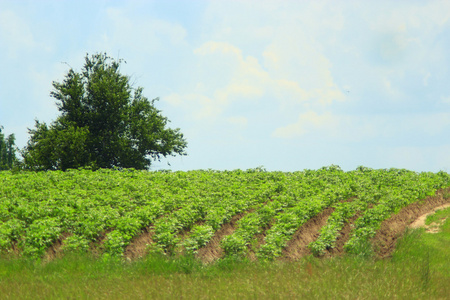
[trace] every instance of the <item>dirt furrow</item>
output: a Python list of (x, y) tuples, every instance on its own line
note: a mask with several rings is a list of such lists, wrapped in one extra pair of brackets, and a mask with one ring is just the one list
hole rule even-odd
[(133, 238), (129, 245), (125, 248), (124, 252), (124, 256), (126, 259), (133, 260), (138, 259), (146, 255), (147, 253), (147, 249), (148, 245), (153, 244), (153, 239), (152, 239), (154, 232), (152, 227), (148, 227), (144, 228), (141, 234)]
[(237, 222), (249, 212), (244, 212), (236, 215), (231, 218), (230, 222), (224, 224), (220, 229), (216, 231), (214, 235), (205, 247), (200, 248), (195, 256), (205, 263), (210, 263), (218, 259), (223, 256), (223, 250), (220, 246), (221, 240), (226, 236), (232, 234), (236, 230)]
[(297, 260), (303, 256), (311, 254), (311, 252), (308, 246), (311, 242), (315, 241), (318, 237), (321, 229), (326, 223), (329, 217), (334, 210), (335, 209), (331, 207), (329, 207), (314, 217), (310, 219), (297, 230), (290, 241), (288, 241), (287, 245), (283, 251), (282, 260)]
[(44, 262), (48, 262), (58, 258), (61, 258), (63, 255), (62, 247), (64, 240), (73, 235), (71, 234), (73, 233), (63, 232), (59, 237), (46, 251), (44, 255), (43, 260)]

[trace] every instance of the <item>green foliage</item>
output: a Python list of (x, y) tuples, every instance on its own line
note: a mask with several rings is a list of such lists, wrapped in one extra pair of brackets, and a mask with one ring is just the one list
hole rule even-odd
[(20, 238), (24, 232), (25, 226), (25, 222), (17, 219), (10, 219), (6, 221), (1, 223), (0, 228), (0, 249), (9, 249), (12, 245), (12, 241), (16, 241), (20, 239)]
[(187, 253), (194, 253), (200, 248), (206, 245), (210, 239), (211, 239), (214, 234), (214, 231), (212, 227), (208, 225), (201, 225), (193, 229), (189, 238), (183, 243)]
[(36, 120), (35, 125), (35, 129), (29, 130), (31, 137), (26, 148), (22, 153), (26, 166), (31, 169), (40, 170), (65, 170), (69, 168), (78, 168), (90, 164), (89, 154), (86, 150), (87, 142), (89, 135), (88, 127), (78, 127), (72, 123), (65, 126), (59, 123), (55, 123), (49, 126)]
[(331, 215), (326, 224), (321, 230), (319, 238), (309, 245), (315, 255), (321, 255), (326, 249), (333, 248), (339, 232), (348, 221), (357, 214), (362, 214), (355, 222), (349, 239), (344, 247), (347, 252), (359, 255), (365, 255), (372, 251), (368, 247), (368, 242), (375, 234), (382, 222), (405, 206), (426, 197), (434, 194), (437, 189), (449, 186), (450, 178), (447, 173), (441, 172), (436, 174), (428, 172), (418, 173), (402, 169), (374, 170), (362, 167), (352, 172), (352, 189), (355, 193), (356, 198), (349, 202), (342, 202), (335, 205), (335, 210)]
[(263, 259), (270, 260), (281, 255), (283, 249), (288, 241), (299, 227), (327, 207), (334, 204), (340, 200), (346, 199), (353, 196), (351, 187), (352, 179), (351, 172), (346, 173), (336, 166), (332, 166), (315, 171), (299, 172), (293, 176), (289, 182), (289, 189), (282, 197), (295, 199), (291, 206), (283, 209), (276, 217), (273, 225), (266, 233), (265, 242), (258, 251), (258, 257)]
[(14, 134), (10, 134), (9, 136), (5, 138), (5, 136), (2, 132), (3, 128), (4, 127), (0, 126), (0, 171), (3, 170), (7, 170), (11, 169), (16, 166), (18, 166), (18, 161), (16, 157), (16, 151), (17, 149), (15, 145), (15, 136)]
[[(41, 172), (0, 172), (0, 252), (7, 252), (15, 249), (28, 256), (39, 257), (58, 239), (62, 239), (62, 249), (67, 252), (87, 251), (92, 243), (102, 242), (98, 249), (111, 258), (120, 257), (131, 240), (145, 230), (153, 232), (152, 252), (170, 256), (178, 253), (193, 254), (208, 243), (221, 226), (239, 214), (234, 232), (223, 239), (221, 245), (227, 257), (242, 258), (250, 250), (254, 251), (259, 259), (270, 260), (280, 256), (284, 248), (299, 227), (328, 207), (334, 207), (334, 211), (321, 231), (319, 238), (311, 246), (315, 254), (320, 254), (327, 249), (334, 247), (337, 235), (349, 219), (359, 215), (345, 249), (352, 253), (369, 253), (368, 242), (383, 221), (404, 206), (423, 198), (439, 189), (450, 185), (450, 176), (445, 173), (418, 173), (397, 169), (383, 170), (359, 169), (346, 173), (335, 166), (289, 173), (248, 170), (223, 171), (153, 172), (131, 169), (115, 170), (101, 169), (94, 172), (87, 169)], [(264, 236), (264, 242), (257, 250), (254, 242), (257, 235)]]
[(62, 82), (53, 82), (53, 90), (50, 95), (56, 99), (56, 103), (61, 115), (50, 125), (36, 121), (35, 129), (29, 129), (30, 139), (22, 152), (26, 167), (33, 170), (65, 170), (71, 168), (87, 167), (100, 168), (128, 168), (143, 169), (148, 168), (153, 160), (176, 154), (185, 155), (186, 142), (180, 130), (167, 128), (168, 119), (162, 115), (154, 106), (156, 99), (149, 101), (143, 94), (142, 87), (134, 88), (129, 84), (129, 77), (125, 76), (120, 73), (121, 60), (116, 61), (105, 54), (97, 54), (90, 56), (86, 56), (84, 66), (80, 73), (70, 69)]
[(73, 234), (75, 235), (73, 235), (68, 237), (63, 241), (63, 248), (62, 248), (66, 253), (71, 252), (77, 253), (86, 252), (89, 248), (89, 240), (82, 236)]
[[(69, 251), (86, 250), (91, 242), (95, 241), (106, 232), (102, 250), (114, 256), (120, 256), (132, 238), (139, 234), (146, 227), (153, 224), (155, 232), (154, 238), (157, 248), (170, 255), (178, 245), (180, 232), (192, 228), (191, 243), (189, 247), (194, 251), (208, 242), (213, 233), (236, 214), (242, 212), (259, 203), (266, 202), (271, 195), (273, 174), (269, 173), (254, 173), (238, 171), (226, 172), (204, 171), (178, 172), (151, 172), (126, 169), (120, 171), (101, 169), (94, 172), (87, 169), (45, 172), (0, 172), (0, 250), (8, 251), (13, 243), (28, 255), (39, 255), (64, 233), (70, 234), (63, 242), (63, 249)], [(39, 231), (37, 225), (50, 227), (41, 231), (42, 240), (35, 240)], [(203, 220), (204, 226), (196, 223)]]
[(24, 243), (24, 254), (30, 256), (41, 256), (44, 252), (58, 237), (61, 232), (61, 228), (59, 226), (59, 221), (55, 218), (46, 218), (42, 219), (38, 219), (28, 226)]

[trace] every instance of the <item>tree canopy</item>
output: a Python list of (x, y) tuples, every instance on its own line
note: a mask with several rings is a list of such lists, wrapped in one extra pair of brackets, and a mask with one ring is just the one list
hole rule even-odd
[(0, 170), (4, 170), (11, 169), (18, 163), (16, 156), (15, 136), (14, 134), (10, 134), (9, 136), (5, 138), (5, 136), (2, 132), (3, 128), (4, 127), (0, 126)]
[(186, 155), (185, 150), (187, 143), (179, 129), (172, 129), (167, 127), (168, 119), (161, 115), (161, 111), (157, 110), (154, 105), (158, 98), (150, 100), (143, 96), (143, 87), (134, 88), (130, 85), (130, 77), (120, 74), (120, 65), (124, 60), (115, 60), (104, 53), (98, 53), (90, 56), (86, 54), (84, 66), (80, 73), (70, 69), (62, 82), (53, 82), (53, 89), (50, 94), (56, 100), (56, 104), (61, 115), (50, 125), (36, 121), (34, 129), (29, 129), (30, 138), (22, 153), (24, 158), (25, 166), (31, 169), (44, 170), (64, 169), (81, 167), (106, 168), (127, 168), (144, 169), (150, 167), (152, 161), (171, 155)]

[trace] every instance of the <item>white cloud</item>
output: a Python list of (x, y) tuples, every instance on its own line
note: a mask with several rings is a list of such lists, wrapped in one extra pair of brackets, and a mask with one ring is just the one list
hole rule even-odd
[(423, 78), (423, 84), (424, 86), (428, 86), (430, 77), (431, 77), (431, 73), (429, 72), (427, 72), (425, 76)]
[(339, 118), (333, 115), (329, 112), (320, 115), (313, 111), (308, 111), (310, 112), (303, 113), (299, 115), (297, 122), (291, 124), (284, 127), (277, 128), (273, 133), (272, 137), (287, 138), (295, 138), (317, 130), (321, 131), (324, 130), (328, 132), (332, 131), (336, 129), (340, 122)]
[(197, 120), (204, 119), (215, 119), (221, 115), (233, 102), (240, 101), (251, 101), (265, 94), (266, 87), (265, 83), (269, 77), (254, 57), (248, 56), (244, 58), (240, 49), (230, 44), (210, 41), (203, 44), (193, 51), (195, 58), (200, 66), (198, 73), (193, 72), (193, 77), (194, 84), (192, 90), (182, 93), (171, 93), (170, 95), (163, 97), (168, 103), (174, 106), (180, 106), (189, 111)]
[(164, 101), (175, 107), (180, 107), (182, 104), (183, 106), (183, 100), (180, 94), (172, 93), (163, 97)]
[[(191, 113), (198, 118), (218, 118), (233, 102), (250, 101), (257, 101), (263, 97), (271, 97), (283, 110), (290, 111), (303, 107), (308, 101), (309, 105), (325, 107), (337, 100), (343, 100), (344, 96), (332, 79), (329, 69), (329, 62), (321, 55), (316, 53), (314, 49), (308, 49), (309, 57), (303, 57), (304, 53), (278, 51), (276, 47), (283, 49), (282, 45), (271, 46), (261, 54), (264, 58), (266, 67), (260, 64), (256, 57), (249, 55), (244, 57), (242, 50), (236, 46), (229, 43), (213, 41), (208, 41), (193, 51), (196, 57), (199, 72), (193, 74), (196, 90), (201, 87), (202, 92), (197, 94), (198, 99), (193, 106), (192, 90), (185, 93), (179, 93), (175, 100), (173, 95), (169, 97), (168, 102), (174, 105), (180, 105), (184, 103), (184, 108), (197, 111)], [(305, 64), (306, 67), (299, 71), (293, 65), (297, 64)], [(281, 40), (283, 45), (287, 45), (290, 41), (286, 36), (286, 40)]]
[[(208, 118), (218, 118), (236, 102), (253, 101), (256, 108), (263, 98), (269, 101), (281, 111), (288, 114), (315, 107), (326, 108), (338, 101), (342, 101), (346, 99), (331, 72), (332, 64), (322, 51), (325, 47), (315, 33), (325, 33), (331, 38), (336, 31), (342, 30), (345, 22), (339, 9), (331, 9), (324, 4), (284, 3), (269, 1), (248, 1), (223, 3), (211, 2), (207, 10), (204, 35), (210, 38), (194, 50), (195, 68), (191, 77), (191, 88), (186, 88), (183, 92), (177, 91), (179, 101), (186, 103), (183, 108), (188, 110), (190, 115), (200, 115), (193, 111), (206, 104), (205, 111), (211, 111), (216, 114)], [(197, 93), (209, 99), (209, 101), (198, 101), (197, 105), (187, 107), (188, 99), (192, 93)], [(326, 26), (310, 15), (312, 11), (320, 14), (324, 9), (327, 13), (327, 17), (321, 18), (326, 24)], [(195, 87), (202, 86), (201, 92)], [(207, 117), (207, 113), (200, 116)]]
[(223, 111), (223, 107), (226, 103), (217, 103), (212, 99), (204, 95), (196, 93), (182, 94), (172, 93), (168, 95), (163, 97), (164, 101), (175, 107), (185, 109), (189, 109), (188, 117), (198, 121), (198, 120), (209, 119), (213, 119)]
[[(66, 61), (76, 69), (81, 68), (85, 52), (106, 51), (114, 57), (119, 53), (127, 62), (121, 69), (146, 90), (145, 94), (153, 93), (149, 98), (160, 96), (163, 111), (189, 138), (190, 145), (198, 145), (190, 154), (204, 160), (204, 144), (211, 145), (211, 137), (223, 144), (210, 152), (220, 156), (225, 146), (235, 145), (236, 157), (246, 157), (257, 165), (275, 163), (270, 149), (257, 155), (244, 147), (256, 149), (274, 142), (270, 135), (292, 152), (292, 156), (286, 155), (286, 161), (298, 159), (297, 149), (301, 148), (313, 155), (318, 165), (326, 156), (318, 155), (314, 145), (328, 145), (334, 152), (327, 158), (329, 162), (347, 155), (348, 165), (365, 164), (368, 148), (380, 145), (384, 149), (378, 164), (391, 149), (396, 153), (388, 163), (394, 167), (396, 160), (421, 163), (423, 167), (434, 165), (433, 150), (442, 161), (449, 149), (441, 146), (450, 128), (448, 73), (450, 37), (450, 1), (413, 2), (409, 1), (299, 1), (249, 0), (245, 1), (208, 1), (196, 6), (183, 1), (172, 4), (150, 1), (129, 2), (125, 4), (91, 3), (89, 13), (83, 13), (87, 5), (83, 1), (68, 5), (64, 2), (49, 6), (50, 10), (23, 8), (15, 3), (12, 10), (0, 9), (0, 49), (7, 74), (0, 79), (0, 97), (9, 100), (4, 111), (24, 111), (31, 124), (36, 113), (38, 118), (48, 120), (53, 101), (48, 95), (52, 80), (60, 80), (67, 69), (60, 61)], [(435, 148), (424, 151), (420, 144), (434, 143)], [(337, 144), (345, 144), (345, 151), (335, 152)], [(210, 162), (225, 161), (210, 156)], [(188, 164), (195, 169), (199, 161)], [(65, 22), (69, 15), (75, 21)]]
[(203, 45), (193, 51), (196, 54), (202, 55), (215, 54), (213, 53), (230, 54), (236, 57), (236, 58), (241, 59), (242, 55), (242, 51), (238, 48), (234, 46), (224, 42), (218, 42), (210, 41), (203, 44)]
[(278, 34), (263, 53), (265, 67), (268, 71), (272, 78), (295, 82), (302, 91), (296, 94), (289, 100), (293, 103), (307, 99), (314, 104), (328, 105), (336, 101), (344, 100), (344, 96), (335, 82), (331, 72), (331, 64), (321, 51), (321, 47), (314, 38), (305, 33), (301, 26), (288, 29), (287, 27), (280, 27)]

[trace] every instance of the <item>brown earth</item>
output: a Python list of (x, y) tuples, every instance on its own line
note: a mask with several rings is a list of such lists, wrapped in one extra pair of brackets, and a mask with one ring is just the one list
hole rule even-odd
[(146, 255), (147, 253), (147, 246), (153, 243), (153, 241), (152, 237), (154, 233), (152, 227), (148, 227), (143, 230), (142, 234), (133, 238), (130, 243), (125, 249), (124, 253), (124, 257), (129, 260), (133, 260), (138, 259)]
[(209, 242), (206, 246), (199, 249), (195, 256), (205, 263), (210, 263), (222, 257), (224, 253), (222, 248), (220, 247), (220, 243), (222, 239), (226, 236), (231, 234), (235, 231), (237, 223), (242, 217), (246, 215), (246, 213), (241, 213), (232, 217), (231, 222), (226, 223), (217, 231), (215, 233)]
[(13, 241), (11, 244), (11, 248), (6, 251), (4, 251), (0, 252), (1, 257), (5, 256), (6, 257), (17, 257), (21, 255), (22, 253), (22, 249), (20, 249), (20, 248), (17, 241)]
[(111, 232), (113, 230), (109, 229), (105, 231), (100, 233), (96, 240), (89, 243), (89, 251), (93, 256), (97, 258), (101, 256), (104, 251), (104, 244), (106, 240), (107, 234)]
[(426, 219), (429, 215), (433, 214), (438, 210), (444, 209), (450, 207), (450, 203), (448, 203), (440, 206), (427, 213), (424, 214), (417, 219), (411, 224), (410, 223), (409, 228), (415, 229), (417, 228), (424, 227), (427, 233), (438, 233), (441, 225), (446, 221), (446, 218), (428, 225), (425, 224), (426, 220)]
[(352, 231), (352, 226), (354, 223), (361, 215), (362, 214), (358, 213), (355, 215), (346, 222), (343, 227), (338, 236), (334, 247), (326, 250), (323, 256), (325, 257), (338, 256), (344, 254), (344, 247), (345, 243), (349, 240), (351, 231)]
[[(310, 219), (298, 229), (283, 251), (282, 260), (297, 260), (304, 256), (313, 254), (308, 247), (308, 245), (319, 237), (321, 228), (326, 225), (329, 216), (333, 213), (334, 209), (333, 207), (328, 207), (323, 211)], [(351, 228), (350, 226), (356, 218), (353, 218), (349, 223), (345, 224), (343, 229), (340, 233), (336, 242), (336, 249), (331, 249), (325, 253), (325, 256), (329, 256), (333, 254), (343, 253), (343, 246), (348, 239)], [(348, 199), (339, 201), (342, 202), (351, 202), (356, 198), (354, 197)]]
[(302, 257), (308, 255), (313, 254), (308, 247), (309, 244), (317, 239), (320, 233), (320, 229), (325, 225), (329, 217), (335, 208), (329, 207), (314, 217), (310, 219), (297, 230), (290, 241), (289, 240), (286, 247), (283, 251), (282, 260), (297, 260)]
[[(138, 259), (147, 255), (148, 253), (148, 245), (153, 244), (154, 226), (151, 224), (143, 229), (140, 234), (132, 238), (129, 244), (125, 247), (124, 252), (124, 257), (128, 260), (133, 260)], [(159, 220), (171, 214), (166, 212), (158, 217), (157, 220)], [(172, 212), (178, 211), (182, 207), (176, 207)]]
[[(413, 203), (402, 209), (401, 209), (399, 213), (384, 221), (372, 241), (377, 255), (381, 258), (390, 257), (394, 249), (395, 249), (398, 238), (402, 236), (409, 226), (422, 215), (432, 212), (436, 208), (445, 204), (450, 203), (450, 199), (447, 195), (450, 193), (450, 188), (438, 190), (434, 196), (430, 196), (423, 200)], [(444, 198), (444, 193), (447, 197)]]
[(70, 233), (65, 232), (61, 234), (55, 243), (47, 249), (44, 255), (43, 260), (44, 262), (48, 262), (53, 260), (57, 258), (61, 258), (63, 254), (62, 253), (62, 247), (64, 240), (73, 235)]

